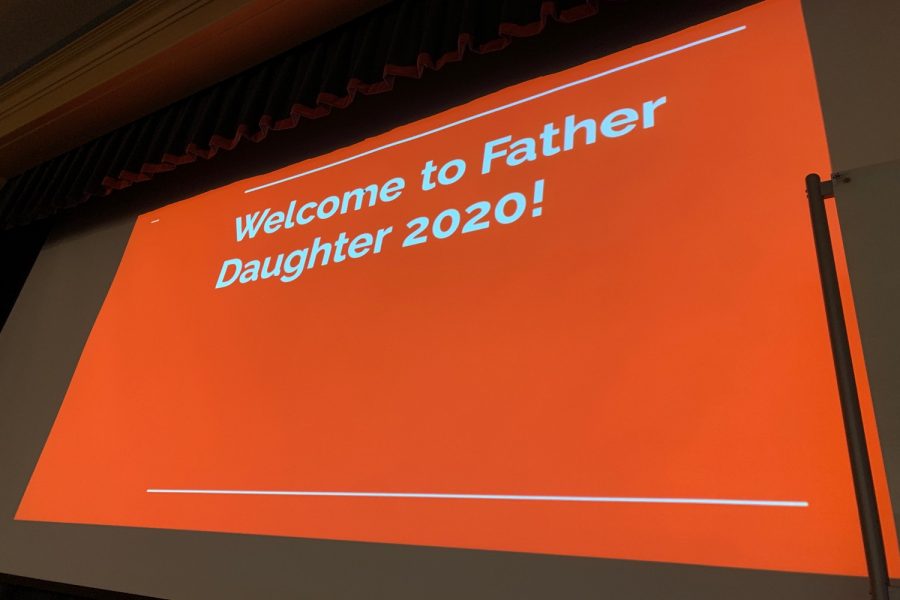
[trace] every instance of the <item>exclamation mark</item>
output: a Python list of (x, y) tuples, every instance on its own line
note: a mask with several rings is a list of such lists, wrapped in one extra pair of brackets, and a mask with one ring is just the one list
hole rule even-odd
[(540, 205), (543, 199), (544, 185), (544, 179), (535, 180), (533, 202), (536, 206), (532, 209), (532, 217), (540, 217), (542, 213), (542, 207)]

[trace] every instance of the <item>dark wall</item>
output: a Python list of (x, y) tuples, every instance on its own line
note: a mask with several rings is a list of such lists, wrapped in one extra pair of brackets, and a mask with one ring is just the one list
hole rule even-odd
[(0, 231), (0, 330), (1, 330), (36, 259), (49, 230), (49, 223), (37, 223), (29, 226), (7, 231)]
[(900, 524), (900, 351), (900, 174), (900, 114), (896, 108), (900, 91), (900, 73), (895, 66), (900, 53), (900, 3), (890, 0), (824, 2), (805, 0), (804, 5), (833, 169), (842, 173), (835, 185), (836, 200), (865, 360), (888, 482), (894, 499), (893, 510), (895, 525)]

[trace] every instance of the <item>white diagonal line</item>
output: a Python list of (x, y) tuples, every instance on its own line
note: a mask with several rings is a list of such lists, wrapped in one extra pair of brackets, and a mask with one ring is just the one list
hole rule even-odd
[(446, 130), (451, 128), (564, 90), (622, 71), (713, 41), (736, 33), (745, 30), (747, 26), (743, 25), (686, 44), (591, 75), (485, 111), (470, 116), (418, 134), (394, 141), (331, 163), (280, 179), (244, 190), (244, 193), (251, 193), (303, 177), (310, 174), (318, 172), (412, 141)]

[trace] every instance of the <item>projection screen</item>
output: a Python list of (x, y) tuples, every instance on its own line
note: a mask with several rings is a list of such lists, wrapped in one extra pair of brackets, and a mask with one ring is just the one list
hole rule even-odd
[[(806, 172), (832, 172), (800, 2), (770, 0), (599, 59), (512, 86), (343, 148), (168, 204), (139, 215), (42, 449), (17, 502), (14, 521), (56, 527), (95, 526), (253, 536), (371, 543), (831, 575), (865, 576), (865, 564), (810, 228), (800, 185)], [(854, 352), (891, 570), (900, 569), (900, 556), (858, 336), (853, 330)], [(735, 187), (752, 177), (752, 194)]]

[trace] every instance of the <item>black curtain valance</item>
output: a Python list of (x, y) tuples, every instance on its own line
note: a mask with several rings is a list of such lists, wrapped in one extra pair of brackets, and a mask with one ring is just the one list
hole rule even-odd
[(233, 149), (242, 138), (260, 142), (270, 131), (295, 127), (301, 119), (326, 116), (333, 108), (349, 106), (357, 92), (369, 94), (390, 90), (395, 77), (420, 77), (426, 68), (438, 69), (447, 62), (461, 60), (465, 51), (486, 52), (505, 48), (513, 38), (538, 34), (550, 18), (565, 22), (596, 14), (600, 0), (396, 0), (313, 40), (33, 168), (10, 180), (0, 191), (0, 229), (8, 229), (48, 217), (81, 204), (93, 196), (103, 196), (200, 158), (211, 158), (221, 149)]

